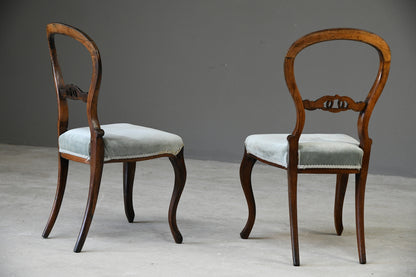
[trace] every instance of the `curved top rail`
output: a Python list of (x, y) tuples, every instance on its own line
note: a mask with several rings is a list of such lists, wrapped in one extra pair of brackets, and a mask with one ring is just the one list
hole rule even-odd
[(334, 40), (349, 40), (362, 42), (370, 45), (380, 51), (383, 57), (384, 62), (390, 62), (391, 58), (390, 49), (387, 43), (379, 36), (373, 33), (366, 31), (358, 29), (348, 28), (335, 28), (331, 29), (327, 29), (313, 32), (304, 36), (300, 38), (292, 44), (287, 53), (286, 58), (293, 58), (301, 51), (305, 48), (317, 43)]
[(60, 34), (65, 35), (77, 40), (78, 41), (86, 47), (90, 53), (94, 52), (99, 53), (98, 48), (95, 43), (87, 34), (80, 30), (75, 27), (66, 24), (60, 23), (49, 23), (51, 24), (47, 24), (47, 32), (48, 38), (53, 35), (56, 34)]

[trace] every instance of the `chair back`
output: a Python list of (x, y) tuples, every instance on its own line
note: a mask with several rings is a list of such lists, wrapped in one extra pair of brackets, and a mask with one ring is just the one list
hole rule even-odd
[[(68, 110), (67, 99), (80, 100), (87, 103), (87, 115), (92, 139), (97, 136), (102, 137), (104, 133), (100, 128), (97, 113), (97, 102), (101, 80), (102, 68), (99, 50), (93, 40), (85, 33), (78, 29), (68, 25), (60, 23), (51, 23), (47, 25), (47, 36), (49, 45), (50, 55), (58, 104), (58, 136), (67, 131), (68, 129)], [(72, 38), (80, 42), (88, 51), (91, 57), (92, 63), (92, 73), (90, 85), (88, 91), (84, 91), (76, 85), (72, 84), (65, 84), (59, 64), (55, 43), (55, 35), (58, 34), (64, 35)]]
[[(302, 37), (293, 43), (289, 49), (285, 58), (284, 69), (286, 83), (295, 104), (297, 116), (296, 125), (292, 133), (288, 138), (290, 145), (296, 148), (305, 123), (305, 110), (314, 110), (318, 109), (335, 113), (348, 110), (359, 112), (358, 122), (357, 125), (361, 148), (366, 149), (371, 146), (371, 140), (368, 135), (368, 126), (371, 114), (378, 99), (381, 94), (387, 80), (389, 72), (391, 55), (389, 47), (385, 41), (376, 34), (357, 29), (341, 28), (323, 30), (311, 33)], [(365, 100), (363, 101), (356, 101), (347, 96), (331, 95), (327, 95), (313, 101), (303, 99), (298, 89), (295, 78), (294, 69), (294, 64), (296, 56), (304, 49), (314, 44), (334, 40), (347, 40), (356, 41), (368, 44), (376, 49), (379, 55), (379, 66), (376, 78)]]

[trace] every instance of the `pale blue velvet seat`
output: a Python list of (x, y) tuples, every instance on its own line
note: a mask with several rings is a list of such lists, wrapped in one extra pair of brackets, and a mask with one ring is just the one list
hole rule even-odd
[[(363, 151), (359, 146), (359, 142), (352, 137), (344, 134), (302, 134), (299, 139), (298, 158), (298, 169), (323, 168), (350, 169), (360, 169), (363, 155)], [(265, 161), (273, 163), (284, 167), (288, 167), (288, 142), (287, 138), (288, 134), (258, 134), (248, 136), (245, 141), (246, 152), (255, 156)]]
[[(104, 132), (103, 140), (104, 142), (104, 161), (123, 159), (134, 159), (166, 154), (176, 155), (180, 152), (184, 145), (181, 137), (167, 132), (151, 128), (134, 125), (126, 123), (100, 125)], [(91, 148), (90, 143), (90, 131), (89, 127), (70, 129), (59, 136), (59, 152), (68, 154), (89, 160)]]

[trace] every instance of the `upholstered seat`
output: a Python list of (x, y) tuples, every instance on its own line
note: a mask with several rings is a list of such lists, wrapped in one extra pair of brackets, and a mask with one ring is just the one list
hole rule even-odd
[[(134, 125), (126, 123), (100, 125), (104, 132), (103, 140), (104, 142), (104, 161), (119, 159), (130, 159), (141, 158), (163, 154), (169, 154), (176, 155), (180, 152), (184, 145), (182, 139), (177, 135), (151, 128)], [(89, 160), (91, 151), (90, 140), (90, 131), (89, 127), (83, 127), (69, 130), (59, 136), (59, 152), (69, 154)]]
[[(350, 136), (342, 134), (302, 134), (299, 139), (298, 158), (298, 169), (321, 168), (356, 169), (360, 169), (363, 155), (363, 151), (359, 146), (359, 142)], [(246, 152), (255, 156), (263, 160), (285, 167), (288, 165), (288, 142), (287, 138), (288, 134), (258, 134), (248, 136), (245, 141)]]

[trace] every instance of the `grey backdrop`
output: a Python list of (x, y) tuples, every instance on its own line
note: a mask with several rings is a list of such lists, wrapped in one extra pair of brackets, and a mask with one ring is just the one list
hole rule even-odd
[[(283, 62), (286, 51), (293, 41), (305, 34), (319, 29), (337, 27), (357, 27), (377, 33), (389, 43), (392, 51), (392, 65), (389, 80), (373, 114), (370, 124), (370, 135), (374, 139), (370, 172), (375, 173), (416, 176), (415, 118), (413, 110), (416, 100), (415, 70), (416, 56), (416, 1), (380, 0), (335, 1), (331, 0), (275, 1), (220, 0), (216, 1), (92, 1), (82, 0), (60, 1), (4, 1), (0, 2), (0, 73), (2, 94), (0, 105), (0, 143), (56, 146), (56, 102), (49, 60), (45, 29), (47, 22), (62, 22), (76, 26), (89, 34), (100, 48), (103, 64), (103, 76), (99, 104), (100, 123), (129, 122), (158, 128), (182, 135), (185, 142), (185, 157), (216, 160), (239, 161), (242, 156), (244, 138), (251, 133), (288, 133), (293, 129), (295, 114), (294, 106), (284, 83)], [(333, 42), (310, 48), (303, 53), (296, 65), (301, 92), (313, 98), (320, 94), (353, 94), (356, 100), (364, 99), (377, 70), (377, 56), (373, 49), (350, 42)], [(87, 88), (91, 70), (87, 53), (76, 43), (60, 37), (57, 43), (60, 48), (65, 81)], [(348, 111), (328, 120), (326, 112), (313, 112), (307, 122), (305, 132), (316, 130), (323, 132), (346, 130), (355, 136), (356, 114)], [(71, 126), (85, 125), (85, 107), (75, 103), (71, 108)]]

